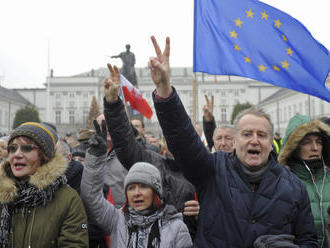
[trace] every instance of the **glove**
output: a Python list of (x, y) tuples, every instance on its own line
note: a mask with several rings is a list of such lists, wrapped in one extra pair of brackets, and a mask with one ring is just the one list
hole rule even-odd
[(96, 134), (91, 137), (88, 142), (90, 146), (89, 150), (88, 151), (90, 154), (98, 157), (103, 155), (106, 154), (107, 150), (107, 131), (106, 124), (105, 120), (102, 120), (102, 131), (97, 121), (95, 119), (93, 122), (96, 132)]

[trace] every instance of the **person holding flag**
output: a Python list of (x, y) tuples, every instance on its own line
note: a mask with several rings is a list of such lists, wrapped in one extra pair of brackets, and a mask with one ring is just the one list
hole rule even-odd
[(313, 220), (309, 198), (305, 185), (292, 173), (279, 164), (271, 154), (273, 133), (270, 117), (261, 110), (255, 109), (250, 109), (238, 115), (234, 123), (235, 149), (234, 153), (226, 153), (219, 151), (212, 153), (204, 146), (194, 128), (175, 89), (171, 84), (169, 71), (170, 39), (167, 37), (164, 52), (161, 51), (156, 39), (152, 35), (151, 39), (156, 52), (156, 57), (150, 57), (149, 64), (152, 78), (156, 87), (153, 93), (154, 104), (157, 116), (170, 151), (181, 165), (185, 176), (196, 188), (200, 204), (200, 211), (197, 232), (194, 242), (194, 247), (294, 247), (318, 247), (317, 236)]

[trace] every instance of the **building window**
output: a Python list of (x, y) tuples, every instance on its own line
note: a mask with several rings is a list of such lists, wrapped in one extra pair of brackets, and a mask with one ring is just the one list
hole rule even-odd
[(239, 90), (234, 90), (234, 96), (238, 97), (239, 95)]
[(54, 106), (58, 107), (61, 107), (61, 102), (60, 101), (56, 101), (56, 105)]
[(56, 99), (60, 99), (61, 98), (61, 94), (60, 93), (56, 93), (55, 97)]
[(88, 97), (88, 93), (84, 92), (86, 93), (83, 93), (83, 97), (86, 98)]
[(221, 122), (226, 122), (227, 121), (226, 116), (226, 108), (221, 108)]
[(69, 92), (69, 97), (72, 98), (74, 98), (75, 95), (72, 91), (70, 94)]
[(225, 90), (222, 90), (221, 92), (221, 96), (224, 97), (225, 97), (226, 93)]
[(55, 118), (56, 124), (61, 124), (61, 111), (56, 111), (55, 114)]
[(75, 121), (74, 116), (74, 111), (69, 111), (69, 124), (73, 125)]
[(84, 110), (83, 113), (83, 124), (86, 124), (88, 119), (89, 113), (89, 111)]
[(67, 92), (63, 92), (63, 96), (67, 96), (68, 93)]
[(76, 93), (77, 97), (79, 95), (81, 95), (81, 91), (77, 91)]
[(295, 103), (293, 106), (293, 115), (296, 115), (297, 113), (297, 105)]

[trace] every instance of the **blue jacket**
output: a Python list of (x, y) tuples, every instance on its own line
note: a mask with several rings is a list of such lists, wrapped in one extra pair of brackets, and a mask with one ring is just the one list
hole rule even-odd
[(154, 104), (158, 118), (170, 150), (174, 156), (181, 164), (186, 178), (194, 184), (198, 193), (201, 207), (197, 233), (194, 243), (194, 247), (206, 248), (211, 247), (253, 247), (253, 243), (258, 236), (265, 235), (291, 234), (295, 236), (295, 243), (301, 247), (317, 247), (317, 237), (313, 221), (308, 195), (304, 185), (295, 175), (284, 168), (270, 157), (262, 180), (257, 190), (253, 191), (245, 179), (235, 153), (225, 153), (219, 152), (212, 154), (207, 150), (196, 133), (190, 120), (174, 88), (174, 94), (167, 99), (157, 100), (154, 95)]

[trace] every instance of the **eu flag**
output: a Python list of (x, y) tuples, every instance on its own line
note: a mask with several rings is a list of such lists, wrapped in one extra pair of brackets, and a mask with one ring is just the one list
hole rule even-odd
[(324, 46), (314, 39), (308, 30), (297, 20), (282, 11), (256, 0), (195, 0), (194, 15), (194, 63), (193, 68), (194, 72), (203, 72), (216, 75), (238, 75), (269, 83), (318, 97), (330, 103), (330, 90), (324, 85), (330, 68), (330, 53)]

